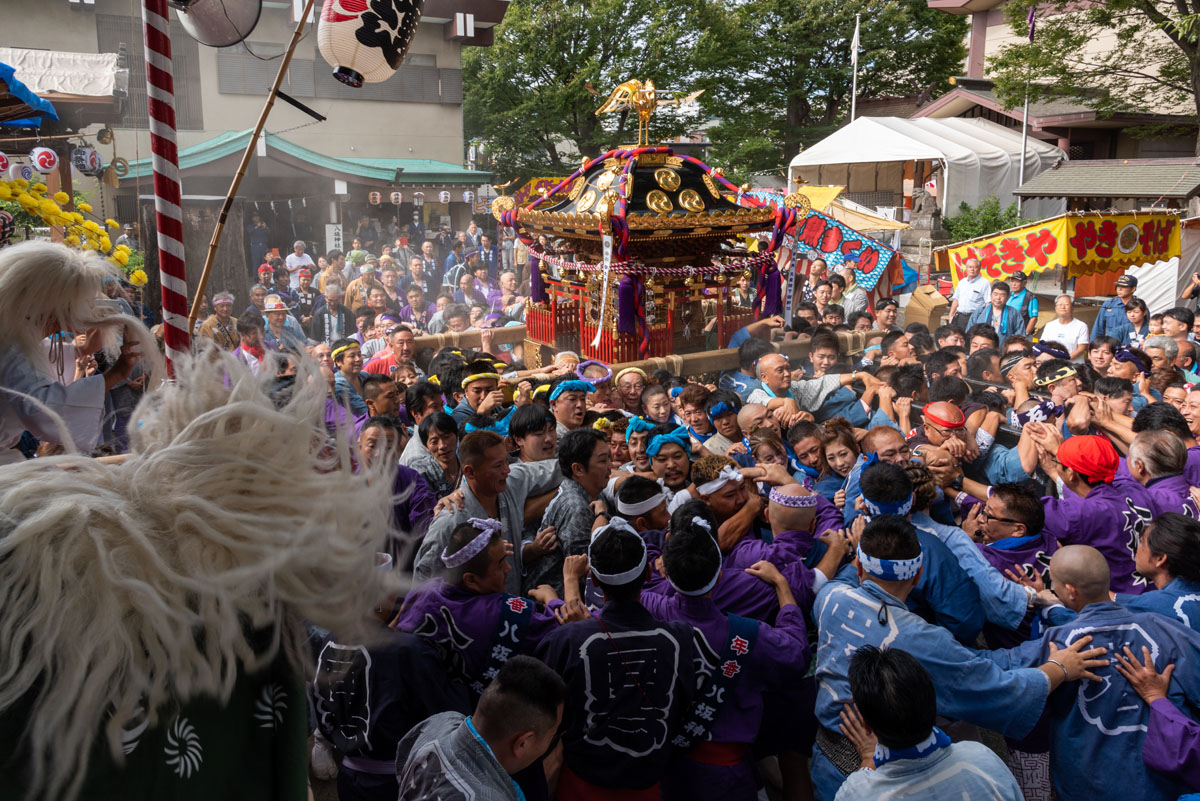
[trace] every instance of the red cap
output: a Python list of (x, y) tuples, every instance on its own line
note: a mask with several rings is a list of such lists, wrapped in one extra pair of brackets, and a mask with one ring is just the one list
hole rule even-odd
[(301, 268), (298, 272), (298, 277), (311, 277), (312, 275), (311, 271), (306, 268)]

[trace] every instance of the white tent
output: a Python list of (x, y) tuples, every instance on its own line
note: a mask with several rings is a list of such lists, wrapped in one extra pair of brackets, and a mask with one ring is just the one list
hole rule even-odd
[[(1021, 132), (978, 118), (933, 118), (861, 117), (792, 158), (788, 174), (792, 182), (845, 184), (847, 193), (886, 191), (903, 194), (905, 162), (930, 162), (940, 166), (935, 175), (939, 205), (946, 216), (954, 216), (963, 201), (974, 206), (994, 194), (1005, 207), (1016, 200), (1012, 192), (1020, 184)], [(1029, 136), (1025, 160), (1025, 180), (1067, 158), (1061, 149)], [(1050, 198), (1024, 201), (1024, 218), (1041, 219), (1065, 212), (1065, 200)]]
[(1192, 275), (1200, 272), (1200, 218), (1191, 218), (1182, 221), (1181, 234), (1181, 257), (1175, 257), (1165, 261), (1152, 263), (1130, 268), (1126, 273), (1138, 278), (1137, 296), (1145, 301), (1152, 315), (1182, 305), (1194, 309), (1195, 303), (1191, 301), (1185, 302), (1180, 300), (1182, 293), (1192, 282)]

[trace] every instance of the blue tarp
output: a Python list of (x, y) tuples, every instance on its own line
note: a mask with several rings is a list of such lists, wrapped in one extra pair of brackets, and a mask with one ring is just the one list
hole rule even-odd
[(18, 120), (11, 120), (0, 124), (11, 126), (30, 127), (39, 127), (44, 119), (58, 120), (59, 116), (52, 103), (34, 93), (19, 80), (15, 76), (15, 69), (9, 65), (0, 62), (0, 80), (7, 84), (9, 95), (27, 106), (30, 113), (28, 117)]

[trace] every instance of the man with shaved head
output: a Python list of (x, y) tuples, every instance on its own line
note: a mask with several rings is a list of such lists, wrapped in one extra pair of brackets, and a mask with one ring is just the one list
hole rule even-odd
[[(1056, 795), (1064, 801), (1095, 801), (1118, 793), (1124, 801), (1169, 801), (1193, 789), (1147, 768), (1142, 756), (1150, 711), (1124, 677), (1111, 664), (1093, 668), (1098, 682), (1066, 683), (1046, 704), (1051, 730), (1051, 772)], [(1048, 570), (1056, 600), (1079, 614), (1069, 624), (1048, 629), (1041, 638), (1004, 653), (1014, 659), (1007, 667), (1027, 667), (1053, 659), (1057, 649), (1091, 636), (1091, 647), (1104, 647), (1107, 658), (1129, 651), (1153, 662), (1159, 672), (1172, 663), (1176, 666), (1170, 684), (1173, 699), (1200, 705), (1200, 667), (1195, 656), (1200, 652), (1200, 635), (1160, 614), (1131, 611), (1110, 599), (1109, 561), (1100, 551), (1085, 545), (1066, 545), (1053, 555)]]
[(738, 426), (746, 436), (756, 428), (765, 426), (780, 434), (778, 421), (769, 414), (765, 405), (754, 403), (747, 403), (742, 406), (737, 415)]
[(971, 461), (977, 451), (977, 447), (966, 425), (966, 418), (963, 412), (956, 404), (946, 401), (927, 403), (922, 409), (923, 425), (917, 428), (908, 438), (909, 448), (915, 448), (921, 445), (931, 445), (945, 448), (953, 456), (961, 461)]
[(763, 385), (748, 394), (747, 403), (766, 405), (768, 412), (774, 413), (779, 409), (784, 416), (793, 417), (800, 411), (815, 412), (831, 394), (841, 387), (849, 386), (856, 380), (875, 380), (869, 373), (828, 374), (819, 378), (792, 381), (791, 368), (787, 355), (772, 353), (760, 358), (756, 366), (757, 376)]
[(912, 458), (912, 452), (902, 433), (898, 430), (889, 426), (877, 426), (868, 430), (860, 442), (861, 454), (847, 477), (844, 488), (845, 494), (845, 504), (843, 508), (844, 523), (848, 526), (862, 513), (856, 508), (856, 501), (861, 495), (859, 480), (869, 454), (874, 454), (880, 462), (900, 465)]
[(772, 488), (768, 499), (767, 518), (775, 542), (794, 543), (798, 556), (812, 567), (823, 557), (827, 545), (818, 534), (839, 533), (842, 527), (842, 512), (819, 495), (797, 483)]

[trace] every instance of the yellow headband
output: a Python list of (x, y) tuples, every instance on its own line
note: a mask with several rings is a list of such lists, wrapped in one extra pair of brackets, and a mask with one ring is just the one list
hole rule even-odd
[(335, 359), (343, 353), (351, 349), (360, 349), (360, 345), (356, 343), (344, 345), (332, 351), (331, 358)]
[(593, 423), (592, 427), (597, 430), (602, 431), (606, 431), (612, 428), (615, 422), (605, 417), (600, 417)]
[(440, 386), (440, 380), (436, 374), (434, 375), (427, 376), (427, 380), (431, 383)]
[(1053, 374), (1043, 379), (1035, 379), (1035, 384), (1040, 387), (1046, 387), (1072, 376), (1076, 376), (1078, 374), (1076, 369), (1072, 366), (1064, 366)]
[(533, 389), (530, 397), (535, 397), (540, 394), (548, 392), (550, 388), (550, 384), (546, 384)]
[(479, 380), (492, 379), (498, 381), (502, 378), (498, 373), (479, 373), (470, 375), (464, 378), (461, 383), (464, 388), (468, 384)]
[(618, 372), (615, 377), (614, 381), (619, 383), (620, 379), (626, 374), (630, 373), (634, 373), (642, 377), (644, 381), (648, 380), (648, 376), (642, 369), (634, 367), (627, 367)]

